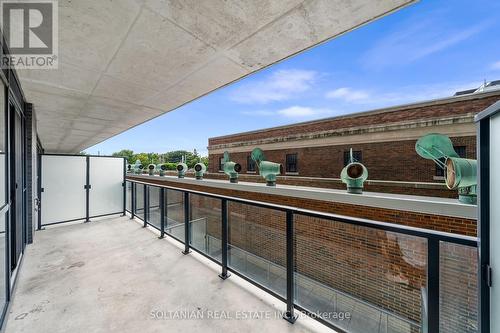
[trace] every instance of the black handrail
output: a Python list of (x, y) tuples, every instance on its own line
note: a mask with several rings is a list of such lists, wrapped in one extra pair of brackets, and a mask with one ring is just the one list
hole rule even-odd
[(438, 231), (434, 230), (414, 227), (392, 223), (382, 222), (366, 219), (304, 209), (296, 207), (263, 202), (240, 198), (231, 197), (217, 194), (175, 187), (142, 181), (127, 179), (127, 181), (161, 188), (165, 188), (191, 194), (195, 194), (218, 199), (224, 199), (228, 201), (252, 205), (258, 207), (275, 209), (285, 212), (290, 211), (296, 214), (318, 218), (322, 218), (339, 222), (391, 232), (401, 233), (402, 234), (441, 241), (461, 245), (473, 247), (477, 247), (477, 237)]

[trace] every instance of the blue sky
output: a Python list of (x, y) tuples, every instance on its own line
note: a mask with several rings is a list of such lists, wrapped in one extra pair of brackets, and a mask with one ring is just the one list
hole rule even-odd
[(162, 152), (181, 149), (197, 151), (205, 155), (209, 137), (234, 133), (363, 111), (389, 106), (449, 96), (458, 90), (476, 87), (486, 80), (500, 79), (500, 1), (488, 0), (467, 1), (463, 0), (425, 0), (261, 71), (242, 80), (85, 150), (90, 153), (105, 155), (124, 149), (131, 149), (137, 152)]

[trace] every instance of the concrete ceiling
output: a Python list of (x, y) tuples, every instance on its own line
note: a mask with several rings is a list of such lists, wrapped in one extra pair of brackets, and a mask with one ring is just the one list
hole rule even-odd
[(403, 7), (414, 0), (227, 0), (59, 0), (59, 68), (55, 70), (32, 70), (18, 71), (28, 101), (34, 103), (37, 114), (39, 136), (47, 152), (75, 153), (180, 106), (209, 92), (301, 51)]

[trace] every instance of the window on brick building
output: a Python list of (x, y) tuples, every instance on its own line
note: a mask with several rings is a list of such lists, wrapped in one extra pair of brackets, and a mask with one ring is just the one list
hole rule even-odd
[(297, 161), (298, 163), (297, 153), (293, 153), (295, 154), (287, 154), (286, 157), (286, 172), (288, 172), (293, 173), (298, 172), (298, 168)]
[(255, 172), (256, 170), (256, 166), (255, 162), (251, 157), (249, 154), (247, 157), (247, 171), (250, 172)]
[(223, 171), (224, 161), (224, 157), (220, 157), (219, 160), (219, 171)]
[[(354, 151), (353, 149), (353, 157), (356, 162), (362, 163), (362, 151)], [(344, 167), (348, 165), (350, 161), (350, 150), (346, 150), (345, 152), (344, 150)]]
[(454, 146), (454, 149), (459, 156), (459, 157), (464, 158), (468, 157), (466, 155), (466, 146)]
[[(458, 156), (462, 158), (466, 158), (466, 146), (455, 146), (453, 147)], [(437, 164), (436, 167), (435, 176), (440, 177), (444, 177), (444, 170), (440, 167)], [(438, 160), (444, 164), (445, 162), (445, 158), (442, 158)]]

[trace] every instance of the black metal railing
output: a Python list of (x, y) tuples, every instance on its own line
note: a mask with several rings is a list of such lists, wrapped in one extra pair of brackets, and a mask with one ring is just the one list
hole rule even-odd
[[(148, 183), (147, 181), (127, 180), (127, 210), (132, 218), (136, 217), (142, 220), (145, 226), (150, 226), (158, 230), (162, 239), (166, 234), (184, 244), (184, 255), (193, 250), (221, 265), (221, 278), (226, 279), (231, 272), (264, 290), (286, 303), (285, 319), (293, 323), (296, 318), (295, 309), (309, 315), (339, 332), (388, 332), (392, 330), (400, 332), (477, 332), (477, 307), (474, 303), (475, 287), (475, 272), (472, 267), (467, 273), (469, 278), (465, 285), (472, 289), (467, 292), (469, 304), (465, 302), (460, 309), (448, 309), (446, 303), (442, 277), (461, 275), (460, 268), (449, 275), (444, 270), (453, 270), (458, 260), (443, 258), (443, 251), (448, 251), (447, 245), (459, 250), (451, 250), (455, 256), (466, 253), (471, 262), (467, 267), (477, 264), (474, 260), (477, 249), (477, 238), (468, 236), (332, 214), (167, 186)], [(324, 223), (335, 224), (333, 236), (342, 237), (343, 230), (348, 226), (353, 238), (362, 237), (359, 241), (352, 241), (353, 253), (365, 251), (367, 256), (376, 262), (379, 258), (368, 252), (380, 250), (375, 247), (361, 248), (359, 244), (375, 237), (387, 238), (390, 245), (394, 238), (402, 258), (411, 263), (406, 257), (417, 258), (418, 264), (409, 263), (407, 267), (419, 267), (415, 271), (414, 301), (420, 305), (418, 316), (405, 312), (404, 306), (385, 302), (381, 305), (362, 289), (373, 290), (379, 288), (377, 279), (372, 277), (378, 272), (380, 279), (387, 279), (377, 269), (376, 263), (365, 271), (360, 288), (337, 286), (329, 280), (332, 276), (356, 286), (357, 280), (350, 281), (336, 271), (335, 259), (347, 253), (334, 253), (321, 244), (316, 244), (309, 231)], [(366, 312), (363, 325), (357, 324), (355, 316), (347, 323), (318, 314), (322, 307), (332, 307), (336, 313), (347, 305), (356, 304), (351, 308)], [(245, 236), (245, 230), (253, 230), (255, 238), (267, 237), (263, 242), (248, 240), (244, 243), (239, 239)], [(243, 216), (259, 215), (263, 225), (246, 221)], [(391, 285), (409, 287), (413, 282), (390, 280)], [(272, 248), (265, 256), (250, 253), (260, 251), (261, 246)], [(324, 273), (322, 263), (313, 261), (330, 262), (331, 270)], [(317, 253), (314, 259), (303, 258), (303, 253)], [(247, 245), (251, 250), (239, 248), (237, 242)], [(153, 188), (155, 193), (153, 201), (149, 193)], [(243, 269), (243, 264), (252, 267)], [(450, 303), (455, 302), (452, 294)], [(355, 291), (338, 290), (345, 288)], [(303, 267), (299, 267), (297, 257)]]

